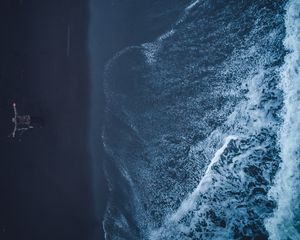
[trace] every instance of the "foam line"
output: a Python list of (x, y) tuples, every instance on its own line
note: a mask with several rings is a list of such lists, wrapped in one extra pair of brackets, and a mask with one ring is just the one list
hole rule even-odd
[(198, 4), (199, 2), (199, 0), (197, 0), (192, 3), (187, 7), (186, 8), (185, 10), (188, 11)]
[(273, 217), (266, 220), (265, 225), (270, 235), (270, 239), (276, 240), (283, 239), (289, 239), (293, 240), (300, 239), (300, 235), (295, 226), (295, 219), (299, 205), (299, 180), (300, 176), (299, 172), (300, 160), (299, 156), (300, 146), (300, 106), (300, 81), (299, 83), (300, 75), (300, 0), (293, 0), (288, 2), (286, 9), (287, 10), (285, 20), (286, 32), (286, 36), (284, 40), (284, 46), (290, 53), (285, 56), (285, 62), (281, 70), (281, 83), (284, 94), (284, 112), (283, 116), (284, 122), (280, 134), (280, 142), (282, 163), (274, 184), (269, 194), (273, 198), (277, 201), (278, 207), (275, 211)]
[(170, 221), (174, 221), (177, 222), (187, 214), (187, 212), (194, 209), (196, 201), (199, 195), (207, 190), (208, 187), (211, 182), (212, 178), (212, 166), (219, 161), (220, 158), (230, 142), (237, 139), (237, 137), (232, 135), (227, 137), (226, 137), (225, 141), (223, 145), (220, 149), (218, 149), (210, 163), (207, 168), (204, 175), (196, 188), (182, 203), (178, 210), (171, 216)]

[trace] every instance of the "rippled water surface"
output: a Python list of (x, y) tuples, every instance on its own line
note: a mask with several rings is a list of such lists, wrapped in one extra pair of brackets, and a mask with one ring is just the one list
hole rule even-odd
[(147, 17), (159, 15), (162, 22), (165, 14), (174, 9), (181, 14), (169, 27), (167, 31), (154, 40), (134, 46), (128, 46), (114, 55), (106, 64), (104, 85), (106, 101), (106, 119), (102, 137), (107, 155), (106, 174), (110, 190), (110, 195), (103, 225), (107, 239), (164, 239), (168, 240), (211, 239), (300, 239), (299, 193), (300, 93), (300, 1), (223, 1), (201, 0), (165, 7), (163, 12), (156, 1)]

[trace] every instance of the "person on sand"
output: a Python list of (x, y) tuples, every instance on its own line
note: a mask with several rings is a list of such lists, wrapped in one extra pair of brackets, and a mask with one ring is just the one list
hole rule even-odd
[(16, 103), (13, 103), (14, 115), (13, 119), (12, 117), (12, 122), (14, 123), (14, 127), (13, 131), (10, 136), (11, 136), (14, 138), (16, 135), (17, 131), (18, 131), (22, 132), (19, 134), (21, 134), (25, 131), (30, 129), (33, 128), (33, 125), (41, 127), (43, 122), (41, 118), (37, 117), (32, 117), (29, 115), (18, 115), (17, 109), (16, 107)]

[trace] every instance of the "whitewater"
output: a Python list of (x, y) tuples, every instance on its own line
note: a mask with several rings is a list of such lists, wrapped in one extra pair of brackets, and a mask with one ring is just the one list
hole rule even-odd
[(106, 98), (106, 119), (102, 134), (102, 140), (108, 157), (105, 166), (110, 195), (103, 226), (107, 239), (189, 240), (194, 239), (300, 239), (300, 131), (300, 0), (227, 2), (197, 0), (185, 5), (177, 19), (169, 29), (154, 40), (134, 46), (128, 46), (114, 55), (106, 65), (103, 84)]
[(283, 115), (284, 121), (280, 131), (280, 142), (282, 163), (276, 179), (275, 183), (270, 192), (270, 196), (276, 199), (278, 206), (275, 211), (274, 216), (266, 221), (267, 228), (270, 234), (270, 239), (278, 240), (281, 239), (291, 239), (293, 240), (300, 239), (300, 190), (300, 113), (300, 26), (300, 0), (289, 1), (286, 7), (285, 25), (286, 29), (286, 35), (284, 41), (284, 45), (288, 52), (285, 58), (285, 62), (281, 70), (281, 87), (284, 93), (284, 111)]

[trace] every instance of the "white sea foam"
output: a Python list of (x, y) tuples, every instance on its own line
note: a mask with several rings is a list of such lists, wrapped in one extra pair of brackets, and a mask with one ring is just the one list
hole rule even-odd
[(142, 44), (143, 50), (143, 52), (146, 58), (146, 62), (151, 65), (152, 64), (157, 60), (155, 60), (157, 52), (160, 50), (162, 42), (173, 35), (175, 32), (176, 31), (172, 28), (171, 30), (166, 32), (158, 37), (154, 42), (150, 42)]
[(185, 10), (188, 11), (194, 7), (199, 3), (199, 0), (197, 0), (193, 2), (187, 7), (186, 8)]
[(197, 0), (193, 2), (185, 8), (185, 14), (182, 15), (176, 22), (172, 28), (158, 37), (155, 41), (142, 44), (144, 51), (143, 51), (146, 58), (146, 62), (151, 65), (152, 64), (155, 62), (155, 58), (158, 51), (160, 50), (162, 42), (168, 38), (175, 34), (176, 30), (175, 27), (179, 24), (183, 22), (183, 21), (186, 17), (189, 11), (196, 6), (199, 2), (199, 0)]
[(224, 143), (221, 148), (217, 150), (213, 158), (207, 168), (203, 176), (195, 190), (181, 203), (181, 205), (175, 213), (171, 216), (169, 220), (175, 222), (179, 221), (187, 212), (193, 210), (194, 206), (195, 208), (196, 201), (198, 197), (201, 193), (206, 191), (208, 186), (211, 184), (212, 178), (212, 166), (217, 162), (218, 162), (225, 149), (226, 149), (228, 145), (232, 140), (236, 140), (238, 138), (235, 136), (227, 136)]
[(142, 45), (144, 48), (143, 52), (146, 58), (146, 62), (149, 64), (151, 64), (155, 62), (155, 56), (157, 52), (159, 49), (159, 44), (156, 43), (156, 42), (146, 43), (142, 44)]
[(171, 29), (171, 30), (165, 33), (159, 37), (159, 40), (164, 40), (169, 37), (173, 35), (175, 33), (174, 29)]
[[(189, 146), (188, 156), (181, 167), (193, 177), (183, 182), (178, 178), (178, 185), (172, 184), (166, 173), (165, 169), (170, 167), (166, 162), (173, 153), (167, 155), (165, 149), (180, 151), (179, 144), (175, 143), (177, 149), (170, 145), (170, 140), (156, 142), (147, 142), (147, 158), (151, 160), (151, 171), (144, 170), (142, 178), (138, 178), (139, 183), (132, 177), (136, 189), (144, 187), (148, 191), (138, 191), (139, 197), (144, 205), (134, 203), (134, 213), (142, 233), (143, 239), (175, 239), (179, 240), (192, 239), (186, 234), (190, 233), (195, 234), (194, 239), (232, 239), (232, 230), (238, 225), (241, 231), (243, 227), (249, 223), (247, 218), (248, 202), (244, 202), (231, 194), (230, 192), (247, 195), (252, 189), (243, 189), (253, 179), (243, 170), (247, 167), (252, 166), (262, 169), (264, 176), (269, 179), (269, 166), (264, 168), (259, 165), (262, 161), (259, 157), (253, 158), (256, 152), (264, 152), (274, 142), (255, 142), (255, 135), (260, 133), (262, 129), (273, 129), (272, 117), (268, 117), (268, 113), (274, 103), (267, 100), (259, 106), (264, 97), (264, 92), (274, 91), (266, 84), (269, 77), (277, 74), (274, 68), (269, 71), (263, 67), (273, 61), (273, 51), (266, 50), (266, 52), (254, 42), (249, 49), (241, 51), (239, 50), (218, 69), (212, 68), (213, 72), (218, 72), (218, 79), (226, 79), (234, 77), (238, 80), (233, 85), (240, 81), (248, 91), (245, 95), (245, 101), (241, 101), (232, 112), (226, 110), (230, 105), (211, 111), (206, 120), (201, 114), (190, 117), (191, 126), (198, 127), (198, 125), (192, 125), (193, 121), (198, 123), (201, 128), (206, 128), (207, 119), (212, 119), (217, 115), (225, 115), (231, 113), (226, 122), (209, 134), (205, 140), (201, 140)], [(159, 69), (155, 63), (158, 57), (163, 64), (160, 53), (165, 40), (172, 41), (172, 37), (178, 30), (176, 24), (181, 23), (180, 19), (170, 31), (164, 34), (152, 43), (146, 43), (142, 45), (147, 61), (154, 65), (154, 81), (162, 90), (165, 82), (173, 77), (170, 73), (168, 68)], [(216, 96), (228, 97), (232, 101), (240, 96), (236, 87), (221, 84), (217, 86), (211, 86), (210, 91)], [(226, 229), (220, 228), (207, 217), (209, 210), (213, 210), (218, 215), (222, 217), (226, 223)], [(185, 111), (180, 114), (187, 114), (190, 106), (200, 104), (202, 95), (201, 91), (196, 101), (191, 97), (192, 101), (188, 107), (184, 106)], [(236, 144), (241, 146), (240, 153), (235, 157), (232, 151)], [(195, 1), (185, 9), (185, 14), (195, 7), (199, 1)], [(265, 39), (260, 38), (260, 42), (269, 43), (271, 38), (264, 32)], [(167, 203), (171, 196), (173, 200), (180, 199), (177, 205)], [(203, 222), (207, 225), (198, 232), (194, 229)], [(241, 142), (246, 140), (253, 144), (243, 147)], [(152, 212), (157, 213), (155, 221), (151, 222)], [(125, 172), (125, 176), (133, 189), (133, 186)], [(189, 59), (195, 63), (195, 59), (192, 54)], [(198, 65), (191, 65), (196, 69), (202, 70)], [(186, 73), (182, 71), (179, 75), (174, 71), (178, 75), (185, 77)], [(156, 113), (163, 110), (158, 108), (153, 109)], [(171, 194), (167, 188), (176, 189)], [(253, 32), (254, 36), (259, 29), (254, 28)], [(188, 136), (185, 132), (181, 132), (181, 136)], [(186, 191), (181, 185), (189, 186)], [(225, 139), (223, 146), (219, 147), (223, 139)], [(134, 176), (133, 172), (128, 172), (129, 176)], [(142, 121), (140, 116), (135, 123)], [(228, 145), (233, 139), (237, 139), (232, 144)], [(136, 210), (145, 206), (148, 209)], [(199, 28), (198, 24), (194, 24), (195, 29)], [(155, 171), (163, 173), (155, 175)], [(106, 215), (112, 218), (108, 211)], [(178, 162), (183, 159), (175, 158)], [(146, 201), (149, 197), (153, 201)], [(159, 213), (163, 216), (158, 219)], [(246, 228), (247, 233), (252, 231)], [(116, 60), (120, 55), (116, 54)], [(153, 181), (155, 177), (159, 181)], [(147, 197), (143, 200), (143, 194)], [(163, 151), (159, 149), (162, 145)], [(210, 233), (209, 237), (204, 235)], [(150, 115), (149, 119), (155, 115)], [(151, 119), (151, 124), (155, 121)], [(174, 109), (180, 111), (180, 108)], [(274, 77), (273, 81), (277, 81)]]
[(284, 46), (289, 52), (285, 58), (285, 63), (282, 68), (281, 77), (281, 83), (284, 94), (284, 122), (281, 131), (281, 136), (280, 140), (282, 161), (281, 168), (277, 174), (275, 183), (269, 194), (273, 198), (277, 199), (278, 206), (273, 217), (266, 221), (266, 227), (270, 235), (270, 239), (276, 240), (291, 239), (293, 240), (300, 239), (300, 235), (296, 228), (295, 224), (297, 220), (295, 214), (299, 214), (297, 208), (299, 207), (300, 169), (300, 120), (300, 0), (292, 0), (287, 4), (286, 9), (287, 10), (285, 19), (286, 35), (284, 42)]
[[(155, 229), (151, 229), (149, 238), (154, 240), (163, 239), (190, 239), (183, 237), (180, 233), (187, 234), (193, 232), (197, 224), (201, 221), (201, 217), (208, 224), (209, 220), (205, 212), (212, 208), (217, 211), (219, 206), (213, 202), (213, 196), (224, 193), (224, 189), (230, 189), (236, 187), (238, 192), (243, 192), (243, 183), (249, 181), (249, 178), (243, 169), (248, 166), (259, 164), (248, 158), (256, 152), (265, 152), (268, 147), (269, 142), (260, 143), (256, 145), (253, 140), (253, 146), (246, 149), (237, 156), (231, 158), (232, 163), (222, 163), (221, 157), (228, 148), (228, 144), (233, 140), (237, 140), (237, 144), (251, 136), (256, 136), (263, 128), (276, 128), (271, 117), (270, 120), (267, 113), (272, 107), (272, 103), (265, 103), (263, 108), (258, 107), (263, 97), (265, 91), (271, 91), (266, 85), (266, 78), (268, 78), (268, 70), (264, 69), (265, 62), (270, 60), (266, 55), (253, 63), (252, 71), (248, 72), (248, 76), (244, 80), (245, 87), (248, 91), (245, 96), (246, 101), (242, 101), (236, 106), (234, 111), (228, 116), (227, 121), (223, 124), (223, 128), (217, 129), (210, 134), (205, 141), (201, 141), (190, 149), (190, 154), (192, 155), (198, 152), (204, 152), (206, 156), (213, 156), (207, 164), (206, 171), (201, 175), (203, 176), (192, 192), (182, 201), (178, 209), (166, 216), (163, 226)], [(242, 219), (245, 209), (240, 207), (236, 210), (234, 206), (238, 206), (234, 199), (229, 196), (222, 203), (222, 209), (230, 212), (227, 216), (227, 224), (230, 225), (232, 219), (238, 218)], [(233, 58), (231, 61), (229, 72), (234, 72), (239, 75), (239, 64), (244, 62), (240, 57), (241, 55), (246, 59), (250, 58), (258, 52), (258, 49), (252, 49), (242, 52), (237, 52), (237, 61)], [(209, 239), (231, 239), (230, 227), (228, 226), (228, 231), (220, 230), (211, 226), (206, 228), (207, 232), (212, 231), (213, 235)], [(192, 219), (190, 223), (186, 224), (182, 224), (186, 217)], [(225, 137), (225, 141), (221, 148), (216, 147)], [(220, 172), (214, 170), (214, 166), (222, 166)], [(220, 74), (228, 75), (226, 67)], [(236, 95), (235, 91), (228, 91), (228, 94)], [(268, 180), (268, 169), (264, 173)], [(234, 179), (238, 179), (239, 183), (234, 183)], [(235, 64), (237, 64), (238, 68), (234, 68)], [(224, 90), (220, 90), (224, 95)], [(234, 211), (235, 216), (231, 216)], [(271, 73), (276, 74), (274, 70)], [(233, 209), (228, 210), (229, 207)]]

